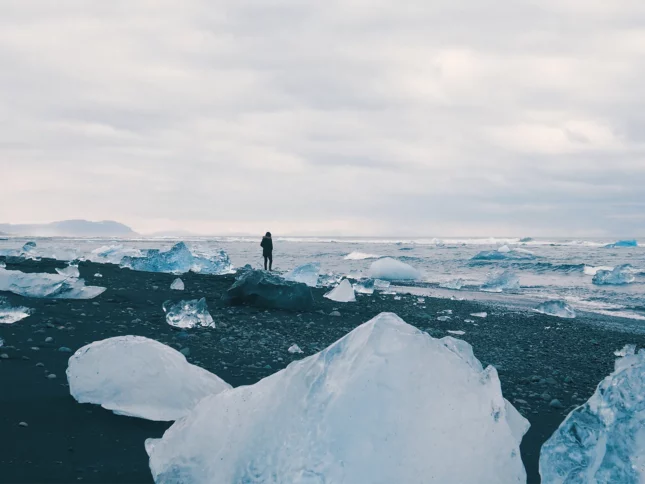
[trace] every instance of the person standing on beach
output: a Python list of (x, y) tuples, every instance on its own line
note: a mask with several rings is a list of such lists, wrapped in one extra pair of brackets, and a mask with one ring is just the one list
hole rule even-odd
[(263, 249), (264, 265), (264, 269), (267, 270), (267, 261), (268, 263), (268, 270), (271, 271), (272, 269), (272, 258), (273, 246), (271, 233), (267, 232), (263, 238), (261, 244), (260, 244)]

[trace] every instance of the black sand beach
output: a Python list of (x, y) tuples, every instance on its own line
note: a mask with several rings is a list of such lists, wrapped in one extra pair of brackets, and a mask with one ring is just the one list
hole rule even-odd
[[(115, 266), (82, 262), (79, 270), (87, 284), (107, 287), (107, 291), (93, 300), (54, 300), (26, 298), (2, 292), (12, 303), (33, 308), (34, 314), (16, 324), (0, 326), (0, 337), (5, 341), (0, 353), (0, 481), (4, 483), (152, 483), (144, 447), (146, 437), (159, 437), (170, 424), (113, 415), (97, 405), (77, 404), (69, 394), (65, 373), (70, 352), (58, 351), (62, 346), (74, 350), (93, 341), (125, 334), (147, 336), (178, 349), (189, 349), (188, 360), (215, 373), (234, 386), (250, 384), (285, 367), (290, 362), (319, 351), (365, 321), (384, 311), (394, 312), (408, 322), (438, 338), (448, 335), (447, 330), (464, 330), (465, 334), (459, 337), (473, 345), (474, 353), (483, 363), (497, 366), (505, 396), (532, 423), (521, 447), (529, 482), (539, 482), (538, 467), (539, 449), (571, 409), (587, 400), (601, 379), (613, 371), (614, 351), (629, 343), (645, 346), (645, 336), (604, 328), (583, 315), (573, 321), (476, 302), (426, 298), (419, 304), (417, 296), (403, 295), (398, 300), (392, 295), (359, 296), (357, 303), (339, 304), (323, 298), (324, 290), (314, 289), (315, 310), (304, 313), (225, 306), (220, 297), (233, 282), (235, 276), (182, 275), (186, 291), (174, 291), (168, 288), (176, 275), (136, 272)], [(177, 331), (165, 322), (162, 304), (165, 300), (191, 299), (205, 297), (217, 328)], [(7, 264), (7, 268), (33, 272), (51, 272), (65, 263), (48, 260)], [(290, 355), (286, 348), (297, 342), (305, 355)], [(453, 310), (451, 321), (438, 321), (439, 311)], [(488, 318), (473, 318), (470, 313), (488, 311)], [(549, 404), (556, 398), (564, 408), (555, 408)], [(328, 315), (336, 309), (341, 317)]]

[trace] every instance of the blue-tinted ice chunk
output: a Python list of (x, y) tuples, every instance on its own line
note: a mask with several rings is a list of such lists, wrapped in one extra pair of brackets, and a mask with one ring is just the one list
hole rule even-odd
[(616, 267), (612, 270), (598, 270), (592, 280), (593, 284), (600, 285), (622, 285), (632, 283), (635, 279), (632, 267), (628, 264), (624, 264)]

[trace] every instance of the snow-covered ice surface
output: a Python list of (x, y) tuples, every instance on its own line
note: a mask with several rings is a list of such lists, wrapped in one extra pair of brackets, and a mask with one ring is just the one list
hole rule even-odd
[(70, 357), (66, 374), (71, 394), (79, 403), (95, 403), (118, 414), (158, 421), (172, 421), (186, 416), (202, 398), (232, 388), (228, 384), (212, 373), (187, 362), (184, 355), (168, 346), (144, 337), (127, 335), (94, 342), (81, 348)]
[(391, 281), (414, 280), (418, 279), (422, 276), (419, 271), (413, 267), (403, 262), (392, 258), (386, 257), (373, 262), (369, 269), (369, 277), (376, 279)]
[(184, 290), (185, 288), (184, 282), (183, 282), (181, 278), (177, 278), (171, 283), (170, 288), (170, 289), (175, 290)]
[(491, 483), (524, 483), (526, 476), (518, 447), (529, 423), (503, 398), (496, 370), (492, 367), (483, 370), (468, 344), (450, 337), (439, 340), (407, 324), (392, 313), (383, 313), (354, 330), (321, 352), (299, 361), (251, 386), (244, 386), (203, 399), (186, 418), (177, 422), (159, 439), (146, 440), (152, 474), (156, 483), (336, 483), (341, 484), (482, 482)]
[(544, 314), (558, 317), (563, 318), (571, 319), (576, 317), (575, 310), (568, 304), (564, 301), (556, 300), (551, 301), (546, 301), (542, 303), (535, 308), (535, 311)]
[(142, 271), (172, 273), (179, 274), (191, 271), (199, 273), (212, 274), (226, 274), (232, 272), (232, 265), (226, 252), (222, 250), (217, 253), (209, 255), (191, 251), (184, 242), (179, 242), (167, 251), (164, 252), (157, 249), (149, 249), (141, 257), (131, 256), (126, 256), (121, 259), (120, 266)]
[(356, 302), (353, 286), (349, 281), (350, 280), (344, 279), (339, 285), (329, 292), (324, 295), (324, 297), (333, 301), (345, 303), (348, 302)]
[(593, 278), (593, 283), (597, 285), (620, 285), (629, 284), (635, 281), (634, 271), (631, 265), (627, 264), (616, 266), (613, 270), (598, 270)]
[(16, 307), (11, 305), (8, 300), (4, 297), (0, 296), (0, 324), (12, 324), (21, 320), (27, 317), (31, 314), (31, 309), (24, 307), (20, 306)]
[(512, 290), (520, 290), (520, 282), (518, 276), (512, 272), (507, 270), (499, 274), (492, 274), (483, 286), (482, 284), (481, 290), (485, 292), (502, 292)]
[(320, 262), (313, 262), (307, 264), (301, 265), (295, 268), (283, 276), (286, 280), (303, 283), (311, 287), (317, 287), (320, 270)]
[(7, 270), (0, 268), (0, 291), (8, 291), (22, 296), (40, 298), (77, 299), (91, 299), (99, 295), (104, 292), (107, 288), (96, 286), (85, 286), (84, 280), (65, 275), (44, 273), (24, 273), (20, 271)]
[(614, 484), (639, 484), (645, 482), (645, 349), (636, 354), (634, 345), (629, 345), (619, 352), (623, 357), (616, 361), (615, 370), (599, 384), (595, 392), (585, 404), (573, 410), (541, 449), (539, 467), (543, 484)]
[(207, 327), (215, 327), (215, 324), (208, 310), (205, 298), (190, 300), (176, 302), (170, 301), (165, 301), (163, 305), (163, 309), (166, 314), (166, 322), (172, 326), (180, 328)]

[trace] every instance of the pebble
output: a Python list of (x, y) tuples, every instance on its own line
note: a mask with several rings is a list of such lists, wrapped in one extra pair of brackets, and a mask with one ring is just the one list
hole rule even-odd
[(36, 347), (31, 347), (31, 350), (35, 351), (39, 351), (40, 349), (41, 348), (34, 346)]
[(17, 424), (21, 427), (28, 427), (28, 424), (26, 422), (22, 421)]
[(573, 382), (573, 378), (569, 377), (571, 376), (566, 376), (568, 377), (565, 377), (564, 382), (565, 383), (569, 384)]
[(44, 364), (41, 362), (38, 363), (34, 366), (39, 367), (44, 367)]
[(58, 349), (59, 352), (71, 353), (73, 351), (69, 348), (63, 346)]
[(331, 311), (333, 312), (329, 313), (329, 316), (340, 317), (341, 315), (342, 314), (338, 311)]
[(545, 392), (540, 396), (543, 400), (548, 401), (550, 401), (552, 397), (547, 393)]
[(2, 353), (1, 355), (0, 353), (0, 358), (3, 359), (7, 359), (9, 358), (8, 354), (4, 353)]
[(53, 337), (47, 337), (45, 340), (46, 344), (47, 343), (53, 342)]
[(51, 373), (47, 375), (47, 378), (50, 379), (55, 379), (58, 377), (55, 374)]
[(564, 406), (558, 399), (554, 399), (550, 402), (549, 406), (556, 409), (560, 409), (564, 408)]

